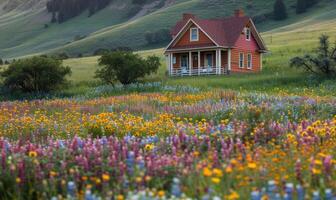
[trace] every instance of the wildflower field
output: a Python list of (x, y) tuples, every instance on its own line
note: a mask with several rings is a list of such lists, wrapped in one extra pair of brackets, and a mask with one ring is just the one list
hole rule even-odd
[(221, 90), (203, 90), (162, 88), (160, 92), (129, 93), (117, 96), (104, 96), (97, 98), (77, 98), (0, 102), (0, 199), (85, 199), (89, 200), (102, 199), (233, 199), (317, 199), (334, 199), (336, 190), (336, 99), (332, 97), (307, 96), (279, 95)]

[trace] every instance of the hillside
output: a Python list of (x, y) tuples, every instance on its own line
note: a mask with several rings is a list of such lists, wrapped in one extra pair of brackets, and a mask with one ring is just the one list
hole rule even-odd
[[(66, 22), (61, 24), (49, 24), (51, 16), (44, 7), (46, 0), (32, 0), (28, 1), (16, 0), (14, 1), (0, 0), (0, 57), (5, 58), (12, 58), (41, 53), (67, 52), (73, 56), (80, 54), (89, 55), (95, 50), (101, 48), (114, 48), (120, 46), (127, 46), (137, 49), (148, 49), (154, 47), (147, 45), (144, 35), (147, 31), (155, 31), (164, 28), (169, 28), (180, 18), (182, 13), (187, 12), (191, 12), (202, 17), (208, 18), (221, 17), (231, 15), (233, 10), (238, 7), (246, 8), (248, 15), (253, 16), (268, 13), (272, 10), (273, 5), (273, 1), (269, 1), (255, 0), (251, 1), (239, 0), (178, 0), (156, 1), (146, 4), (140, 10), (136, 10), (130, 0), (114, 0), (109, 6), (90, 17), (85, 13)], [(321, 12), (327, 11), (331, 9), (335, 9), (336, 0), (323, 0), (317, 7), (305, 14), (301, 15), (295, 15), (294, 10), (295, 0), (286, 0), (289, 14), (289, 19), (281, 22), (270, 21), (266, 21), (257, 25), (260, 30), (264, 31), (268, 31), (304, 20), (309, 17)], [(331, 14), (329, 17), (335, 20), (335, 16)]]

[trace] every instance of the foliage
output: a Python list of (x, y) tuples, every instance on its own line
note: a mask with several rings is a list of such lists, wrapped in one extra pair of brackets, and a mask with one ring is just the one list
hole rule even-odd
[(65, 77), (71, 74), (71, 68), (62, 66), (62, 61), (51, 58), (39, 57), (34, 57), (32, 58), (22, 59), (14, 62), (9, 65), (9, 67), (2, 72), (1, 75), (4, 79), (4, 85), (8, 88), (13, 91), (30, 92), (47, 92), (55, 90), (64, 85), (66, 81)]
[(316, 55), (312, 55), (308, 54), (303, 57), (295, 57), (291, 59), (290, 64), (293, 68), (294, 67), (302, 68), (311, 73), (316, 74), (322, 74), (331, 77), (335, 77), (336, 73), (336, 42), (333, 48), (332, 46), (331, 48), (329, 40), (329, 36), (325, 35), (321, 35), (319, 39), (320, 41), (320, 45), (315, 51)]
[(167, 29), (161, 29), (154, 32), (150, 32), (150, 31), (145, 34), (145, 38), (148, 44), (160, 44), (165, 42), (169, 42), (171, 39), (170, 31)]
[(103, 55), (99, 60), (99, 65), (104, 67), (97, 70), (96, 73), (96, 77), (101, 79), (104, 83), (113, 84), (118, 81), (124, 85), (127, 85), (136, 82), (138, 79), (156, 72), (160, 65), (160, 59), (155, 56), (150, 56), (145, 59), (141, 58), (138, 54), (134, 54), (133, 52), (120, 51), (116, 51), (111, 53)]
[(288, 17), (287, 10), (286, 6), (283, 0), (276, 0), (275, 4), (274, 5), (273, 12), (273, 16), (275, 20), (283, 20), (287, 18)]
[(0, 57), (0, 65), (3, 65), (4, 63), (2, 59)]

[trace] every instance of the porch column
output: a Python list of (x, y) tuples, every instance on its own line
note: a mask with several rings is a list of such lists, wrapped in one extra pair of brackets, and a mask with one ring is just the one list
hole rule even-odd
[(199, 50), (198, 53), (198, 75), (200, 75), (200, 72), (201, 68), (200, 70), (201, 66), (201, 55)]
[(219, 58), (218, 59), (218, 64), (219, 68), (218, 72), (219, 76), (221, 74), (221, 70), (222, 62), (221, 63), (222, 59), (221, 53), (222, 51), (220, 48), (218, 51)]
[(193, 75), (192, 74), (192, 66), (193, 68), (192, 64), (192, 60), (193, 62), (192, 57), (192, 53), (193, 52), (189, 51), (189, 76)]
[(216, 60), (215, 58), (216, 62), (216, 66), (215, 64), (216, 70), (216, 76), (218, 73), (218, 59), (219, 61), (218, 57), (219, 58), (218, 54), (218, 50), (216, 50)]
[(228, 70), (231, 71), (231, 49), (228, 49)]
[(169, 64), (170, 70), (170, 75), (173, 76), (173, 53), (168, 54), (170, 55), (170, 66)]

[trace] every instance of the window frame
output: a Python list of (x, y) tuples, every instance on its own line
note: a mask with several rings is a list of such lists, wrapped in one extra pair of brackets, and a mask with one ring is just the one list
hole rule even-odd
[[(199, 29), (197, 27), (193, 27), (191, 28), (190, 29), (190, 41), (192, 42), (199, 41)], [(193, 31), (195, 31), (196, 29), (196, 39), (193, 39)]]
[(244, 56), (245, 57), (244, 54), (245, 53), (239, 53), (239, 68), (243, 69), (244, 67), (244, 58), (245, 60)]
[(176, 56), (173, 56), (173, 64), (176, 64), (177, 59)]
[(245, 37), (246, 41), (251, 41), (251, 29), (248, 27), (246, 27), (245, 30)]
[(247, 55), (247, 69), (252, 69), (253, 65), (253, 60), (252, 55), (253, 54), (249, 53)]

